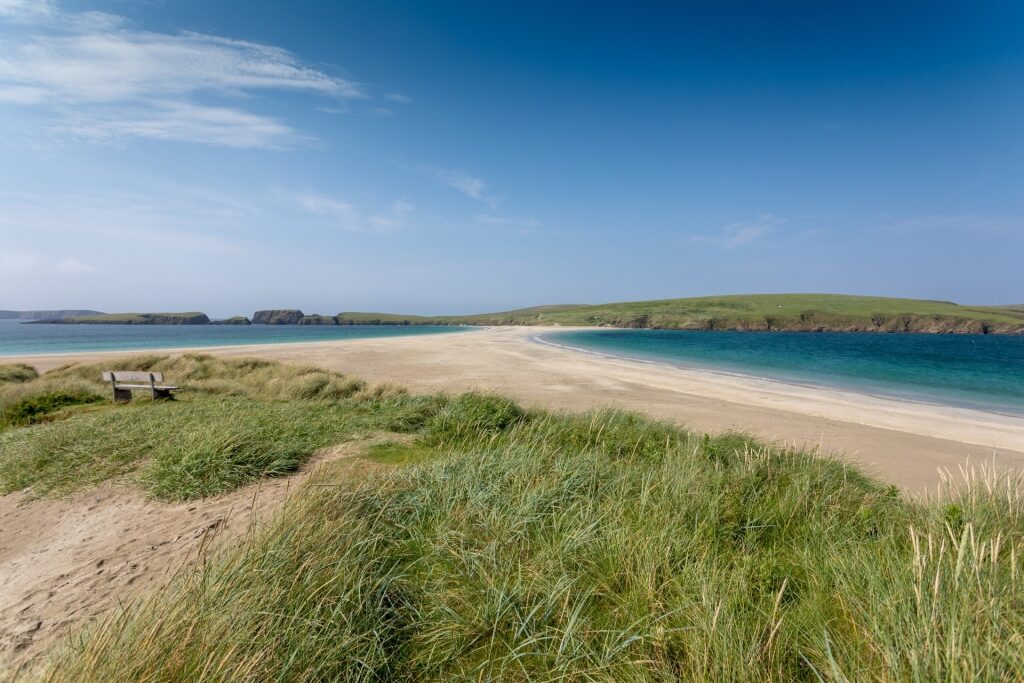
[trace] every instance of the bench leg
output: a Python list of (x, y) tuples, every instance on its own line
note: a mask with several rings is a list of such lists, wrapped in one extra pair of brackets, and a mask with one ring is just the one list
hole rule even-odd
[(172, 394), (170, 390), (160, 389), (153, 389), (153, 400), (173, 400)]
[(113, 401), (116, 403), (129, 403), (132, 397), (132, 393), (130, 389), (125, 389), (114, 387), (113, 390)]

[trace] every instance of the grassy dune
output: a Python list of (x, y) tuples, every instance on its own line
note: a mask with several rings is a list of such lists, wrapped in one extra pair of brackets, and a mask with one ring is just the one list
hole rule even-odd
[[(950, 302), (890, 298), (819, 294), (781, 294), (777, 295), (743, 295), (642, 301), (583, 306), (573, 305), (544, 306), (492, 314), (434, 317), (392, 316), (396, 318), (413, 318), (416, 324), (541, 325), (644, 327), (670, 329), (794, 330), (958, 332), (967, 333), (1024, 333), (1024, 312), (1008, 307), (961, 306)], [(369, 317), (348, 313), (353, 320), (372, 321)]]
[[(180, 357), (144, 356), (93, 364), (79, 364), (56, 369), (28, 382), (0, 384), (0, 493), (26, 489), (36, 495), (60, 495), (116, 477), (128, 478), (162, 499), (181, 500), (217, 494), (262, 477), (293, 472), (318, 449), (340, 443), (363, 431), (388, 427), (403, 414), (399, 405), (387, 412), (379, 407), (402, 398), (404, 391), (388, 386), (369, 387), (359, 380), (315, 368), (288, 366), (257, 359), (218, 359), (197, 353)], [(175, 401), (153, 402), (142, 393), (129, 405), (112, 405), (109, 400), (109, 387), (98, 380), (104, 369), (158, 370), (183, 387)]]
[[(257, 361), (190, 357), (125, 360), (125, 366), (162, 368), (188, 388), (177, 402), (60, 407), (48, 423), (7, 428), (0, 436), (0, 479), (7, 490), (24, 486), (49, 495), (119, 475), (168, 499), (211, 495), (262, 476), (283, 474), (323, 445), (367, 433), (400, 432), (410, 435), (372, 448), (365, 456), (382, 466), (356, 479), (328, 469), (302, 489), (270, 527), (171, 585), (71, 638), (48, 667), (47, 680), (221, 681), (544, 680), (619, 681), (702, 680), (1019, 680), (1024, 667), (1024, 502), (1021, 479), (985, 474), (921, 500), (910, 500), (828, 457), (767, 447), (738, 434), (710, 438), (619, 411), (564, 416), (525, 409), (499, 396), (413, 397), (322, 371)], [(96, 366), (72, 366), (2, 390), (53, 392), (90, 382)], [(180, 437), (145, 440), (161, 431)]]

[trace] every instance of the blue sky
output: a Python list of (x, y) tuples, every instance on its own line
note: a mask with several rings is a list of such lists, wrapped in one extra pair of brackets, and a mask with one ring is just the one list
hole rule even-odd
[(287, 2), (0, 0), (0, 308), (94, 307), (104, 310), (202, 310), (217, 316), (285, 306), (324, 313), (353, 310), (447, 313), (488, 311), (544, 303), (593, 302), (746, 292), (833, 292), (945, 299), (968, 303), (1020, 303), (1024, 298), (1024, 6), (1019, 2), (609, 3)]

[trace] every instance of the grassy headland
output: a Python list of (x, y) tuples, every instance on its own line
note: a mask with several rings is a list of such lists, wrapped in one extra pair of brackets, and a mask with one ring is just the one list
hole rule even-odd
[[(373, 431), (406, 434), (366, 453), (380, 468), (358, 479), (327, 470), (302, 489), (273, 525), (142, 602), (131, 605), (73, 639), (50, 666), (49, 680), (562, 680), (611, 681), (702, 680), (1016, 680), (1024, 667), (1024, 500), (1020, 478), (985, 477), (947, 488), (929, 500), (910, 500), (831, 458), (765, 446), (741, 435), (709, 437), (621, 412), (562, 415), (522, 408), (502, 397), (476, 394), (414, 397), (322, 371), (248, 359), (222, 360), (195, 356), (127, 358), (120, 366), (159, 368), (185, 387), (179, 401), (88, 404), (60, 408), (45, 425), (10, 426), (0, 436), (0, 480), (5, 490), (28, 487), (39, 495), (53, 495), (119, 475), (167, 500), (212, 495), (257, 478), (291, 471), (317, 448)], [(97, 365), (77, 365), (3, 387), (3, 401), (74, 389), (101, 392)]]
[(434, 317), (347, 313), (338, 315), (361, 324), (373, 324), (377, 320), (409, 320), (411, 324), (530, 325), (593, 326), (670, 329), (910, 332), (979, 333), (1024, 334), (1024, 311), (1001, 307), (962, 306), (951, 302), (822, 294), (781, 294), (777, 295), (737, 295), (589, 305), (565, 305), (543, 306), (491, 314)]
[(32, 321), (37, 324), (144, 324), (167, 325), (189, 325), (206, 324), (210, 322), (206, 314), (199, 312), (183, 312), (179, 313), (106, 313), (94, 315), (73, 316), (64, 318)]

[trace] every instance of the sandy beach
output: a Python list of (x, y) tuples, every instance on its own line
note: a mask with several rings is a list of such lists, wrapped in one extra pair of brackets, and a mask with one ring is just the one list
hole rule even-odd
[[(416, 392), (483, 390), (505, 393), (531, 406), (572, 410), (612, 407), (638, 411), (704, 432), (740, 430), (777, 443), (813, 447), (856, 463), (883, 480), (916, 492), (933, 488), (940, 480), (940, 468), (956, 472), (961, 465), (993, 464), (1001, 468), (1024, 469), (1024, 418), (875, 397), (851, 392), (796, 385), (769, 380), (606, 357), (537, 342), (537, 336), (553, 330), (545, 327), (502, 327), (448, 334), (307, 343), (219, 347), (202, 350), (215, 355), (256, 355), (286, 362), (311, 364), (357, 376), (372, 382), (393, 382)], [(125, 356), (125, 351), (11, 358), (44, 370), (71, 362)], [(173, 349), (165, 352), (178, 355), (195, 349)]]

